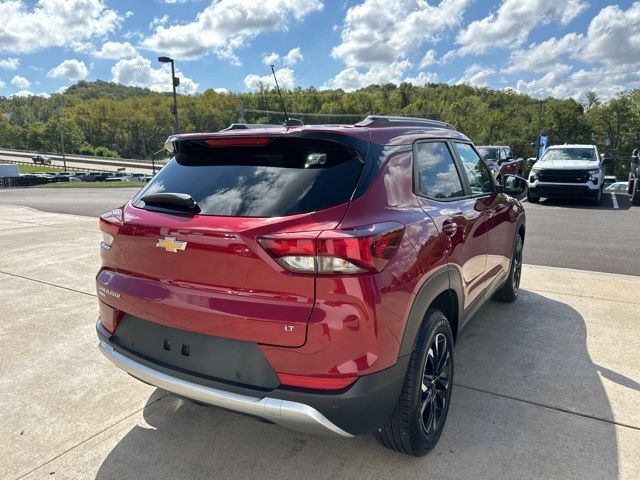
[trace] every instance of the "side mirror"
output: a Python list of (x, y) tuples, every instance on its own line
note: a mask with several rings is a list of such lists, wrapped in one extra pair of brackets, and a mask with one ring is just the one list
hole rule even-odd
[(604, 166), (611, 166), (615, 163), (614, 162), (612, 157), (605, 157), (604, 159), (603, 157), (602, 164)]
[(523, 194), (527, 191), (528, 187), (528, 182), (524, 178), (513, 175), (506, 175), (503, 179), (503, 192), (511, 196), (517, 197)]

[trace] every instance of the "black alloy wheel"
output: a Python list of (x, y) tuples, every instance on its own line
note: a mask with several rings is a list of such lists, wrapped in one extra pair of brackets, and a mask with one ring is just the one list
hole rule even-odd
[(422, 427), (427, 435), (438, 430), (443, 422), (448, 405), (450, 382), (452, 370), (451, 354), (447, 344), (447, 339), (444, 334), (438, 333), (433, 339), (426, 358), (421, 389), (421, 408)]

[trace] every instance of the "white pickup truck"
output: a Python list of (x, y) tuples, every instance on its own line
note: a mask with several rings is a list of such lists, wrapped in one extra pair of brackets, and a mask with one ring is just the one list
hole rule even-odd
[(604, 184), (604, 167), (612, 164), (612, 159), (608, 158), (602, 159), (595, 145), (574, 145), (557, 145), (549, 147), (532, 168), (529, 177), (528, 202), (537, 203), (541, 197), (550, 198), (587, 198), (597, 205), (600, 203)]

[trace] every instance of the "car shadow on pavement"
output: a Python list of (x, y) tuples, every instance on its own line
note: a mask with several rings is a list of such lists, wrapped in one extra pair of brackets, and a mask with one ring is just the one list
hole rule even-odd
[(428, 456), (416, 459), (383, 449), (371, 436), (343, 439), (305, 435), (168, 396), (159, 400), (153, 394), (143, 412), (145, 418), (125, 434), (104, 460), (97, 475), (99, 479), (133, 478), (137, 480), (164, 478), (322, 479), (327, 478), (537, 478), (618, 478), (618, 451), (612, 411), (598, 373), (602, 368), (593, 364), (587, 349), (585, 320), (573, 307), (530, 291), (522, 291), (518, 301), (510, 305), (491, 303), (482, 308), (462, 334), (457, 346), (456, 379), (448, 421), (439, 444)]
[(613, 197), (609, 192), (604, 192), (602, 198), (600, 205), (594, 205), (589, 203), (589, 200), (575, 199), (550, 198), (542, 199), (540, 202), (541, 205), (578, 209), (601, 210), (628, 210), (632, 207), (631, 202), (631, 197), (625, 193), (616, 193), (615, 196), (617, 208), (614, 207)]

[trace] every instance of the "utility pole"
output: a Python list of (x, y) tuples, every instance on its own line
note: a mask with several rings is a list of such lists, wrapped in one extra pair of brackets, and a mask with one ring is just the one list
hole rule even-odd
[[(147, 152), (146, 147), (146, 141), (143, 133), (142, 130), (139, 130), (139, 136), (141, 140), (143, 149), (143, 155), (145, 160), (148, 160)], [(152, 172), (154, 176), (155, 174), (155, 161), (153, 156), (153, 154), (151, 158), (152, 166)]]
[(545, 102), (546, 101), (539, 101), (538, 104), (538, 126), (537, 131), (536, 150), (535, 155), (537, 160), (539, 160), (539, 154), (541, 143), (540, 145), (541, 131), (541, 127), (543, 110), (543, 106)]
[(63, 161), (63, 170), (66, 171), (66, 159), (64, 145), (64, 139), (63, 126), (61, 117), (60, 104), (56, 104), (57, 115), (58, 127), (60, 139), (60, 144)]

